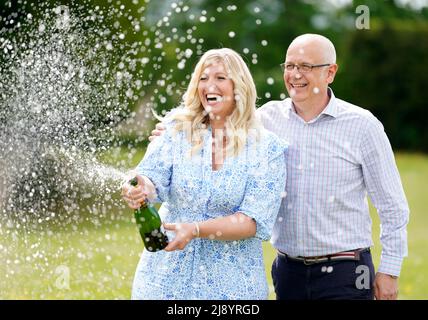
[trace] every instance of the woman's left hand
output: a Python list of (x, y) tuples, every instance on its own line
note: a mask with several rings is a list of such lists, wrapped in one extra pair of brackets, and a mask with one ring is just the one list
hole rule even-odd
[(163, 225), (165, 230), (174, 231), (176, 234), (175, 238), (167, 245), (164, 250), (167, 251), (183, 250), (186, 246), (196, 235), (196, 228), (195, 224), (191, 223), (173, 223), (169, 224), (165, 222)]

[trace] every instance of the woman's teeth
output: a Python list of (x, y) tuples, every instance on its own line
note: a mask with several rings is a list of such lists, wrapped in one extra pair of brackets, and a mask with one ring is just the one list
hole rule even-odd
[(207, 96), (206, 94), (207, 101), (210, 102), (219, 102), (223, 100), (222, 96), (213, 94), (208, 94)]

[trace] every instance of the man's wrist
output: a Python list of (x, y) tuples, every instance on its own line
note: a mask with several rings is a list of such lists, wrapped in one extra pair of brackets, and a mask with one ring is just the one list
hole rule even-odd
[(393, 275), (381, 272), (378, 272), (381, 274), (389, 277), (396, 280), (397, 279), (400, 277)]

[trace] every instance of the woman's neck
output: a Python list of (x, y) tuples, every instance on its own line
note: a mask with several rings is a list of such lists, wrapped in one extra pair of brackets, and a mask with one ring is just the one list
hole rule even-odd
[(213, 135), (216, 130), (224, 130), (225, 128), (225, 121), (223, 120), (210, 119), (210, 125), (213, 133)]

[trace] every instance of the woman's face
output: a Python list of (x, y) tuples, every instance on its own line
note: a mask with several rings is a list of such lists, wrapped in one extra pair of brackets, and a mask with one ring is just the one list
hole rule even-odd
[(198, 83), (198, 92), (199, 98), (206, 112), (214, 116), (216, 120), (224, 119), (233, 112), (235, 107), (234, 90), (234, 86), (233, 82), (229, 77), (224, 67), (223, 63), (219, 62), (208, 66), (203, 70)]

